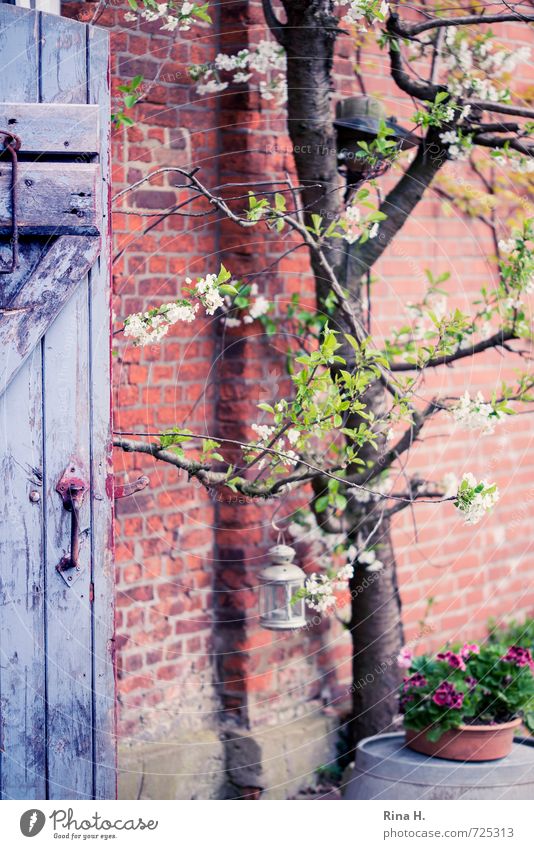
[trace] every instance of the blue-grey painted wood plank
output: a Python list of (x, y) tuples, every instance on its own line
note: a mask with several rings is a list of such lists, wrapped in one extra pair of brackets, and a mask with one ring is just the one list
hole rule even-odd
[[(91, 518), (90, 499), (86, 498), (80, 512), (81, 543), (80, 548), (80, 575), (70, 588), (56, 570), (57, 563), (70, 547), (70, 515), (63, 508), (55, 486), (72, 458), (88, 475), (90, 471), (89, 413), (90, 409), (89, 372), (89, 329), (88, 284), (83, 280), (44, 337), (44, 364), (45, 469), (47, 548), (47, 618), (48, 762), (48, 794), (51, 799), (93, 798), (93, 781), (92, 613), (91, 608)], [(86, 28), (77, 22), (41, 15), (41, 99), (45, 102), (87, 102), (86, 52)]]
[(0, 396), (52, 322), (65, 306), (74, 291), (86, 274), (98, 255), (100, 248), (99, 237), (63, 236), (55, 241), (44, 255), (31, 276), (5, 311), (0, 310)]
[[(43, 526), (41, 520), (42, 502), (30, 502), (29, 492), (40, 492), (38, 483), (42, 468), (41, 400), (41, 350), (39, 345), (0, 402), (0, 453), (4, 494), (1, 506), (0, 535), (0, 576), (2, 599), (0, 614), (0, 725), (2, 737), (0, 756), (0, 794), (1, 798), (42, 798), (45, 792), (46, 748), (45, 711)], [(0, 78), (0, 100), (38, 101), (38, 28), (36, 15), (23, 10), (1, 5), (0, 10), (0, 52), (2, 67)]]
[[(30, 242), (24, 241), (19, 244), (19, 267), (11, 274), (3, 275), (2, 284), (0, 287), (0, 311), (5, 307), (9, 307), (14, 299), (25, 284), (35, 269), (43, 251), (43, 245), (44, 239), (35, 239)], [(9, 262), (11, 259), (11, 247), (8, 241), (0, 242), (0, 259), (4, 262)]]
[(86, 50), (86, 26), (71, 20), (43, 14), (41, 18), (41, 90), (43, 102), (86, 103), (87, 99)]
[(39, 38), (37, 14), (25, 10), (8, 6), (1, 4), (0, 9), (0, 51), (2, 71), (0, 75), (0, 100), (32, 102), (37, 100), (38, 82), (38, 54), (37, 47)]
[(91, 612), (90, 593), (91, 571), (90, 501), (86, 498), (80, 510), (80, 575), (72, 586), (67, 585), (56, 569), (60, 559), (70, 551), (71, 514), (64, 509), (56, 487), (71, 459), (89, 475), (88, 299), (85, 280), (77, 289), (44, 337), (44, 365), (45, 501), (47, 589), (46, 626), (47, 631), (48, 751), (48, 794), (51, 799), (92, 798), (92, 749)]
[(45, 798), (45, 737), (44, 592), (42, 522), (41, 349), (37, 347), (0, 401), (0, 478), (4, 492), (0, 504), (0, 614), (1, 626), (0, 649), (0, 737), (3, 750), (0, 781), (2, 799)]
[(97, 105), (59, 103), (53, 104), (0, 103), (0, 128), (9, 128), (21, 138), (21, 151), (25, 153), (51, 154), (55, 153), (70, 154), (97, 153), (99, 140), (99, 110)]
[[(18, 193), (17, 206), (19, 235), (48, 235), (53, 236), (65, 234), (97, 235), (101, 216), (95, 189), (98, 183), (98, 201), (100, 197), (100, 173), (98, 165), (93, 163), (36, 162), (20, 162), (18, 168)], [(0, 234), (10, 236), (12, 231), (12, 203), (11, 199), (12, 169), (11, 163), (1, 162), (0, 167)]]
[(112, 546), (112, 506), (111, 425), (110, 384), (111, 378), (110, 311), (111, 271), (109, 221), (110, 170), (109, 155), (110, 148), (109, 37), (106, 31), (92, 27), (89, 31), (89, 102), (99, 104), (101, 114), (100, 125), (100, 162), (102, 177), (102, 205), (101, 253), (90, 274), (91, 392), (91, 463), (93, 482), (93, 570), (94, 595), (93, 610), (94, 660), (93, 671), (95, 731), (94, 742), (94, 781), (96, 798), (116, 798), (116, 709), (114, 651), (114, 568)]

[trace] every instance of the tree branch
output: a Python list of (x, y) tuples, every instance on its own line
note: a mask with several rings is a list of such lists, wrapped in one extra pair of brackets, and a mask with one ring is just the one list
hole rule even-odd
[(431, 401), (422, 412), (412, 411), (413, 421), (412, 425), (407, 429), (394, 446), (387, 452), (378, 458), (377, 462), (373, 465), (371, 469), (358, 475), (352, 479), (355, 485), (364, 484), (376, 477), (380, 473), (388, 468), (404, 453), (410, 449), (429, 418), (443, 408), (435, 401)]
[(374, 265), (403, 226), (442, 166), (446, 161), (446, 146), (439, 140), (439, 131), (431, 127), (416, 156), (404, 174), (386, 197), (380, 206), (380, 211), (386, 214), (387, 218), (381, 223), (377, 237), (361, 245), (355, 244), (350, 247), (351, 263), (354, 267), (355, 276), (359, 278)]
[(503, 149), (506, 148), (511, 148), (529, 157), (534, 155), (534, 143), (527, 144), (514, 137), (505, 137), (498, 135), (488, 133), (474, 134), (472, 140), (473, 144), (494, 149), (495, 148)]
[(516, 21), (525, 22), (534, 22), (534, 16), (517, 12), (508, 12), (510, 13), (489, 15), (483, 14), (452, 17), (435, 18), (415, 24), (402, 21), (397, 14), (392, 14), (388, 20), (388, 30), (402, 38), (409, 39), (431, 29), (455, 26), (467, 26), (475, 24), (485, 24)]
[[(245, 496), (256, 498), (271, 498), (293, 483), (304, 483), (320, 477), (334, 480), (346, 487), (354, 487), (385, 500), (406, 501), (404, 496), (393, 494), (385, 494), (367, 487), (348, 478), (338, 475), (300, 458), (298, 463), (308, 469), (309, 473), (299, 473), (280, 480), (269, 486), (262, 485), (242, 478), (234, 481), (235, 490)], [(208, 490), (227, 485), (227, 472), (216, 472), (200, 462), (187, 460), (173, 452), (162, 448), (154, 443), (135, 441), (116, 435), (113, 440), (113, 445), (127, 452), (143, 453), (173, 465), (180, 470), (187, 472), (188, 476), (197, 478)], [(220, 442), (232, 443), (258, 449), (257, 445), (242, 443), (230, 439), (211, 437)], [(288, 457), (286, 453), (267, 448), (270, 453), (283, 457)], [(193, 434), (184, 434), (192, 439), (203, 438)]]
[(422, 371), (426, 369), (449, 364), (461, 359), (475, 355), (489, 349), (504, 346), (505, 342), (518, 338), (512, 330), (507, 331), (498, 332), (489, 338), (467, 348), (461, 348), (453, 353), (434, 358), (421, 365), (408, 363), (395, 363), (390, 365), (390, 370), (395, 372), (404, 371)]
[(411, 96), (421, 100), (434, 101), (437, 94), (442, 91), (448, 91), (445, 86), (415, 79), (406, 72), (403, 65), (403, 61), (398, 38), (399, 33), (396, 24), (398, 20), (398, 15), (392, 14), (388, 19), (386, 25), (387, 31), (394, 37), (390, 43), (389, 52), (391, 76), (400, 89)]
[(272, 5), (271, 0), (262, 0), (262, 6), (265, 19), (270, 31), (278, 43), (285, 48), (287, 40), (284, 30), (284, 25), (280, 22), (275, 13)]
[(496, 113), (511, 115), (527, 118), (534, 118), (534, 109), (506, 104), (495, 103), (490, 101), (476, 100), (469, 99), (469, 100), (464, 101), (474, 108)]

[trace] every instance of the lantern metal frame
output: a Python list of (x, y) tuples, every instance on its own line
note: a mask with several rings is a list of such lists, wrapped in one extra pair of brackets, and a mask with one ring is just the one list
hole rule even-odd
[(260, 625), (269, 630), (297, 630), (306, 626), (305, 607), (305, 601), (303, 597), (293, 601), (295, 595), (299, 590), (303, 589), (306, 576), (303, 570), (293, 562), (296, 553), (293, 548), (284, 544), (279, 544), (269, 549), (270, 564), (260, 571), (259, 576), (260, 583), (259, 592)]
[(339, 101), (336, 106), (336, 117), (333, 124), (337, 132), (337, 141), (338, 155), (347, 183), (347, 188), (349, 193), (365, 181), (379, 176), (387, 171), (391, 164), (390, 160), (377, 157), (370, 161), (363, 156), (356, 155), (361, 149), (357, 143), (361, 141), (371, 142), (377, 138), (381, 124), (386, 125), (390, 135), (396, 143), (398, 151), (413, 148), (421, 144), (421, 139), (399, 124), (394, 116), (387, 117), (384, 108), (378, 99), (370, 96), (355, 96)]

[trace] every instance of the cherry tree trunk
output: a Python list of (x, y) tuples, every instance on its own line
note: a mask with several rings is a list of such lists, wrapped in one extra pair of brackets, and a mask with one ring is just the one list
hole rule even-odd
[[(354, 743), (365, 737), (387, 730), (397, 713), (397, 693), (400, 677), (396, 659), (403, 642), (400, 599), (398, 589), (396, 564), (391, 538), (390, 524), (388, 519), (382, 521), (374, 538), (378, 544), (378, 557), (383, 565), (379, 571), (370, 571), (356, 565), (355, 575), (351, 582), (352, 609), (350, 625), (353, 647), (352, 668), (353, 672), (352, 695), (353, 714), (351, 724), (351, 736)], [(375, 527), (376, 517), (370, 519), (364, 514), (357, 520), (363, 534)]]
[[(333, 54), (337, 21), (327, 0), (288, 0), (284, 4), (288, 26), (284, 30), (284, 41), (288, 62), (288, 131), (294, 146), (294, 157), (302, 193), (303, 205), (309, 215), (317, 213), (329, 221), (343, 214), (343, 184), (338, 172), (335, 135), (331, 102)], [(398, 675), (395, 659), (402, 645), (402, 632), (395, 560), (388, 521), (383, 521), (371, 544), (378, 544), (377, 557), (384, 565), (381, 571), (369, 572), (357, 564), (351, 585), (352, 595), (351, 631), (353, 642), (353, 737), (357, 740), (388, 727), (397, 711), (396, 694)], [(341, 285), (348, 289), (356, 312), (360, 311), (362, 278), (365, 268), (347, 254), (347, 245), (338, 243), (324, 249)], [(375, 502), (368, 505), (358, 503), (355, 515), (348, 517), (351, 527), (357, 527), (361, 538), (365, 539), (377, 522)], [(312, 253), (311, 259), (315, 280), (319, 310), (330, 287)], [(384, 395), (381, 385), (376, 385), (368, 393), (367, 404), (378, 416), (384, 405)], [(331, 324), (338, 332), (349, 331), (343, 313), (340, 309), (332, 318)]]

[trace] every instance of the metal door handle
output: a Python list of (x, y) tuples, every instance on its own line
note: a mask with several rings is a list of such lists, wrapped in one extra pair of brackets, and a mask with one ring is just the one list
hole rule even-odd
[(70, 548), (70, 554), (63, 556), (57, 566), (57, 570), (68, 582), (72, 582), (72, 575), (64, 576), (64, 572), (71, 569), (80, 570), (79, 561), (79, 512), (85, 495), (89, 487), (76, 463), (72, 462), (65, 471), (56, 488), (62, 498), (64, 509), (71, 513)]
[(67, 569), (74, 568), (79, 569), (78, 561), (79, 555), (79, 505), (77, 502), (77, 495), (81, 491), (72, 486), (69, 488), (67, 501), (65, 503), (65, 509), (71, 511), (70, 554), (63, 557), (57, 567), (58, 571), (63, 571)]

